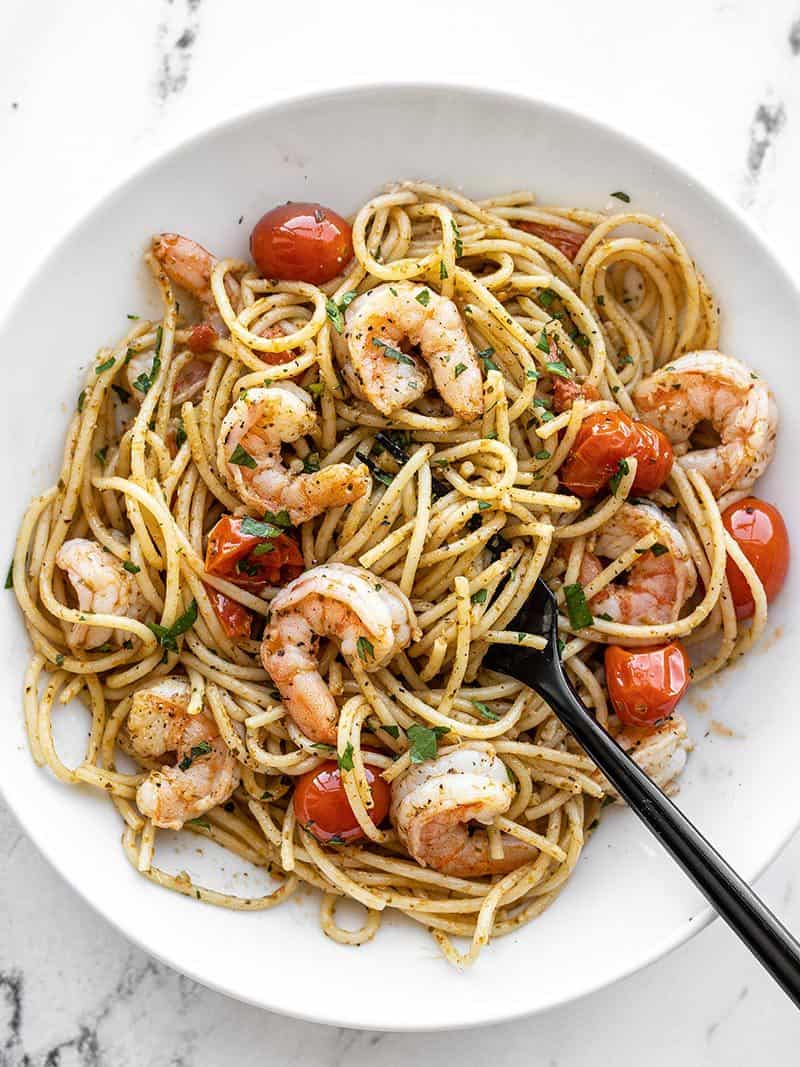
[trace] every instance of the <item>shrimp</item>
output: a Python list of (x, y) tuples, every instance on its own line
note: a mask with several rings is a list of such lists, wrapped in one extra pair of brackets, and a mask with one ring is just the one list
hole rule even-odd
[[(656, 727), (624, 727), (615, 737), (617, 742), (664, 792), (671, 796), (677, 792), (677, 780), (685, 768), (687, 757), (693, 746), (688, 734), (687, 724), (682, 715), (676, 713)], [(594, 775), (609, 796), (619, 800), (619, 795), (598, 770)]]
[[(346, 310), (344, 339), (348, 350), (344, 363), (345, 375), (354, 392), (368, 401), (385, 416), (407, 406), (424, 394), (429, 385), (428, 366), (438, 393), (457, 416), (466, 421), (472, 421), (483, 413), (483, 381), (479, 361), (455, 303), (424, 286), (408, 282), (380, 285), (354, 300)], [(426, 292), (427, 298), (424, 303), (418, 298)]]
[[(74, 538), (63, 543), (56, 555), (56, 565), (65, 571), (78, 599), (78, 607), (81, 612), (141, 618), (146, 608), (144, 600), (132, 575), (125, 570), (118, 558), (95, 542), (84, 538)], [(72, 626), (66, 640), (72, 650), (90, 649), (110, 643), (120, 647), (127, 636), (125, 631), (109, 627), (93, 626), (77, 623)]]
[(260, 510), (287, 511), (293, 524), (300, 524), (331, 508), (345, 506), (362, 497), (369, 489), (369, 474), (364, 467), (354, 468), (346, 463), (332, 464), (312, 473), (300, 474), (291, 472), (282, 462), (281, 443), (292, 443), (315, 430), (316, 416), (312, 399), (307, 392), (290, 382), (247, 390), (232, 406), (223, 420), (218, 441), (218, 463), (232, 489), (247, 504)]
[(700, 422), (708, 421), (719, 436), (721, 442), (714, 447), (691, 449), (677, 459), (681, 466), (702, 474), (717, 499), (730, 491), (748, 489), (764, 471), (770, 462), (774, 451), (778, 420), (776, 403), (770, 387), (741, 361), (714, 351), (696, 351), (682, 356), (639, 383), (631, 395), (643, 420), (664, 432), (674, 444), (691, 446), (690, 438)]
[(410, 854), (420, 865), (432, 868), (444, 874), (465, 878), (507, 873), (537, 857), (537, 849), (506, 834), (502, 835), (503, 857), (496, 859), (490, 855), (488, 834), (485, 829), (471, 831), (469, 824), (474, 821), (487, 825), (508, 810), (514, 798), (515, 790), (509, 779), (505, 765), (489, 744), (468, 743), (445, 750), (435, 758), (414, 766), (392, 783), (391, 818), (401, 840)]
[(184, 823), (227, 801), (239, 783), (237, 761), (222, 739), (213, 716), (206, 709), (195, 715), (188, 715), (191, 687), (184, 677), (168, 676), (148, 687), (134, 693), (126, 727), (133, 750), (143, 758), (158, 758), (175, 751), (176, 765), (153, 770), (137, 790), (136, 803), (141, 813), (160, 828), (181, 829)]
[(336, 639), (345, 655), (358, 658), (368, 672), (387, 665), (396, 653), (421, 636), (413, 609), (407, 597), (394, 583), (378, 577), (365, 569), (337, 563), (329, 563), (309, 570), (291, 582), (275, 596), (261, 648), (262, 663), (280, 692), (289, 714), (303, 733), (314, 742), (335, 744), (338, 707), (318, 669), (318, 638), (324, 636)]
[(211, 287), (211, 274), (217, 261), (215, 257), (202, 246), (191, 239), (175, 233), (163, 233), (153, 237), (152, 254), (162, 267), (169, 280), (188, 293), (197, 300), (201, 307), (204, 317), (215, 324), (219, 317), (216, 303)]
[(609, 615), (613, 621), (633, 625), (652, 625), (676, 621), (684, 604), (694, 592), (696, 585), (696, 571), (685, 541), (680, 531), (664, 512), (652, 503), (641, 502), (636, 504), (625, 503), (599, 531), (593, 550), (584, 554), (580, 572), (580, 583), (585, 586), (600, 573), (604, 565), (598, 557), (616, 558), (649, 532), (655, 532), (662, 548), (644, 552), (628, 570), (626, 584), (612, 582), (590, 600), (589, 606), (594, 616)]

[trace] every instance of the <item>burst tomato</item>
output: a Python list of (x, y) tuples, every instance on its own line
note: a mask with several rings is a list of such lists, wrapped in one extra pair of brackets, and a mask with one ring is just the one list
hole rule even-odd
[(541, 238), (561, 251), (570, 261), (574, 261), (587, 235), (583, 232), (551, 225), (522, 220), (512, 222), (516, 227)]
[(606, 684), (613, 707), (622, 722), (631, 726), (644, 726), (654, 724), (670, 716), (689, 685), (690, 667), (687, 654), (677, 641), (660, 647), (628, 649), (613, 645), (607, 647), (605, 653)]
[(189, 335), (187, 342), (187, 347), (195, 354), (201, 354), (206, 352), (212, 347), (218, 336), (214, 326), (207, 322), (203, 322), (193, 327)]
[(295, 540), (270, 523), (227, 515), (221, 518), (209, 533), (205, 564), (207, 573), (220, 576), (243, 588), (259, 591), (266, 585), (283, 585), (295, 578), (304, 570), (303, 557)]
[(568, 457), (561, 471), (562, 482), (572, 493), (583, 498), (594, 497), (618, 470), (621, 460), (634, 457), (638, 460), (637, 472), (632, 488), (634, 492), (646, 493), (659, 488), (669, 475), (674, 457), (670, 442), (664, 434), (640, 421), (632, 419), (620, 410), (592, 414), (584, 420)]
[[(338, 765), (333, 761), (328, 761), (300, 777), (295, 787), (294, 800), (296, 819), (322, 843), (352, 842), (364, 836), (347, 798)], [(388, 813), (391, 793), (390, 786), (376, 770), (367, 765), (365, 771), (372, 793), (374, 807), (368, 811), (374, 823), (379, 826)]]
[[(758, 498), (748, 497), (730, 506), (722, 515), (724, 526), (736, 541), (761, 581), (768, 601), (772, 601), (781, 589), (787, 575), (790, 558), (790, 549), (787, 528), (779, 510)], [(737, 616), (739, 620), (752, 617), (755, 607), (750, 588), (740, 570), (732, 560), (728, 558), (726, 572)]]
[(253, 616), (251, 612), (241, 604), (204, 582), (205, 588), (215, 612), (227, 636), (232, 639), (250, 637)]
[(252, 257), (264, 277), (307, 282), (318, 286), (329, 281), (342, 271), (353, 255), (351, 227), (339, 214), (317, 203), (289, 203), (271, 209), (261, 218), (252, 231), (250, 243)]

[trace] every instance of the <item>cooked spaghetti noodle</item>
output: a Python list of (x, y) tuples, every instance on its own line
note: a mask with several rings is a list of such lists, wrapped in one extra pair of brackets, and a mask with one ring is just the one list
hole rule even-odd
[[(525, 191), (478, 202), (432, 184), (406, 182), (368, 201), (352, 220), (354, 259), (324, 286), (265, 278), (244, 260), (214, 260), (204, 315), (216, 328), (200, 354), (161, 262), (146, 256), (164, 305), (160, 321), (134, 320), (121, 341), (95, 358), (69, 427), (57, 484), (34, 499), (20, 527), (12, 579), (34, 650), (25, 678), (24, 709), (32, 756), (65, 782), (105, 789), (124, 822), (124, 850), (135, 868), (154, 883), (206, 902), (249, 911), (273, 907), (305, 883), (320, 890), (322, 930), (341, 944), (363, 944), (376, 934), (383, 911), (394, 908), (427, 928), (450, 961), (470, 964), (484, 944), (540, 915), (568, 881), (610, 788), (542, 700), (517, 682), (483, 669), (482, 658), (493, 642), (542, 647), (542, 639), (513, 631), (512, 621), (540, 575), (558, 592), (566, 669), (583, 700), (662, 785), (672, 786), (689, 743), (680, 715), (648, 730), (625, 730), (608, 703), (601, 654), (608, 643), (633, 647), (678, 639), (697, 648), (693, 679), (705, 678), (748, 649), (764, 629), (767, 602), (759, 578), (722, 524), (720, 508), (745, 494), (737, 485), (717, 499), (701, 469), (676, 461), (667, 481), (641, 506), (633, 489), (639, 464), (632, 454), (592, 501), (569, 492), (560, 477), (587, 418), (610, 411), (636, 417), (635, 388), (690, 350), (716, 350), (719, 330), (715, 300), (680, 240), (661, 219), (629, 210), (615, 215), (540, 205)], [(411, 599), (414, 636), (380, 668), (326, 640), (319, 668), (336, 706), (335, 744), (317, 742), (300, 731), (262, 664), (257, 630), (279, 588), (254, 588), (207, 568), (208, 534), (224, 515), (251, 516), (263, 527), (264, 511), (243, 494), (251, 454), (236, 474), (224, 444), (224, 419), (240, 397), (295, 382), (314, 405), (307, 431), (281, 449), (282, 472), (290, 479), (346, 463), (367, 491), (300, 522), (295, 533), (306, 571), (332, 563), (364, 568)], [(163, 678), (184, 679), (189, 716), (205, 709), (207, 736), (181, 761), (230, 757), (235, 789), (186, 827), (274, 874), (281, 884), (271, 895), (245, 900), (154, 866), (157, 824), (136, 805), (142, 785), (171, 757), (137, 751), (129, 718), (136, 693)], [(394, 824), (375, 824), (367, 769), (395, 786), (416, 766), (460, 748), (502, 760), (514, 798), (488, 825), (488, 853), (499, 862), (511, 842), (527, 847), (527, 860), (506, 873), (462, 877), (416, 861)], [(347, 367), (356, 295), (405, 286), (422, 307), (439, 298), (454, 302), (480, 375), (478, 418), (459, 418), (434, 387), (385, 413), (367, 399)], [(318, 840), (297, 818), (292, 793), (297, 780), (337, 755), (345, 794), (361, 832), (351, 843)], [(71, 576), (65, 547), (83, 538), (124, 569), (110, 600), (97, 590), (88, 610)], [(642, 582), (658, 593), (659, 570), (683, 551), (682, 597), (665, 621), (639, 622), (624, 610)], [(84, 761), (65, 767), (52, 741), (54, 709), (75, 697), (87, 705), (93, 719)], [(733, 609), (725, 570), (728, 553), (741, 569), (756, 604), (751, 624), (742, 627)], [(345, 897), (367, 909), (362, 929), (349, 931), (337, 924), (336, 906)], [(218, 611), (220, 601), (243, 608), (249, 635), (231, 636)], [(399, 364), (416, 365), (416, 352), (380, 343)], [(137, 774), (116, 769), (119, 748), (138, 759)], [(292, 536), (286, 514), (267, 516)], [(452, 938), (470, 939), (463, 954)]]

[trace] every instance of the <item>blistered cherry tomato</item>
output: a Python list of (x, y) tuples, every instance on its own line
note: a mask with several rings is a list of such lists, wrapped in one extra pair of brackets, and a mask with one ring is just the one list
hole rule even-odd
[(226, 635), (232, 639), (250, 637), (253, 616), (251, 612), (241, 604), (204, 582), (205, 588), (215, 612)]
[(628, 649), (613, 645), (607, 647), (605, 653), (606, 684), (613, 707), (623, 724), (633, 726), (652, 725), (670, 716), (688, 687), (690, 675), (690, 666), (687, 654), (677, 641), (660, 647)]
[(307, 282), (317, 285), (327, 282), (339, 274), (352, 257), (352, 233), (349, 224), (340, 215), (318, 203), (298, 203), (290, 202), (270, 210), (261, 218), (252, 231), (250, 243), (252, 257), (264, 277)]
[(187, 342), (187, 347), (195, 354), (201, 354), (207, 352), (212, 346), (217, 339), (218, 335), (214, 326), (207, 322), (196, 324), (191, 330)]
[[(347, 798), (337, 763), (333, 761), (327, 761), (315, 769), (300, 777), (295, 787), (294, 800), (296, 819), (322, 843), (348, 843), (359, 839), (364, 836)], [(388, 783), (370, 765), (365, 765), (366, 777), (372, 792), (373, 806), (368, 813), (377, 826), (385, 819), (389, 809), (391, 791)]]
[(586, 498), (596, 495), (617, 471), (622, 460), (633, 457), (638, 461), (636, 476), (632, 488), (634, 492), (647, 493), (659, 488), (666, 480), (672, 467), (674, 456), (670, 442), (664, 434), (642, 422), (631, 418), (621, 410), (591, 414), (583, 422), (570, 452), (560, 473), (563, 484), (575, 495)]
[[(750, 497), (743, 499), (727, 508), (722, 517), (724, 526), (735, 540), (756, 572), (763, 586), (768, 601), (772, 601), (783, 585), (788, 571), (790, 556), (790, 547), (786, 525), (779, 511), (773, 506), (757, 498)], [(750, 588), (740, 570), (732, 560), (728, 558), (726, 570), (737, 618), (741, 620), (753, 616), (755, 607)]]
[[(247, 519), (224, 515), (209, 533), (206, 552), (205, 567), (207, 572), (222, 577), (243, 588), (259, 592), (266, 585), (276, 586), (285, 584), (297, 577), (304, 569), (304, 561), (297, 542), (285, 533), (281, 533), (276, 536), (263, 536), (247, 532), (242, 526), (249, 523)], [(250, 525), (256, 520), (249, 520)]]
[(524, 220), (513, 221), (513, 226), (540, 237), (561, 251), (570, 261), (574, 261), (587, 235), (580, 231)]

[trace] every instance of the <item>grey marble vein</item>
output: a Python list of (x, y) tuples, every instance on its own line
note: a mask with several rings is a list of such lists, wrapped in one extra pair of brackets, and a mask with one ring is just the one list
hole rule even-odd
[(180, 94), (187, 86), (193, 58), (194, 47), (199, 32), (201, 0), (166, 0), (162, 17), (157, 29), (157, 48), (158, 54), (156, 90), (159, 101), (163, 104), (172, 96)]

